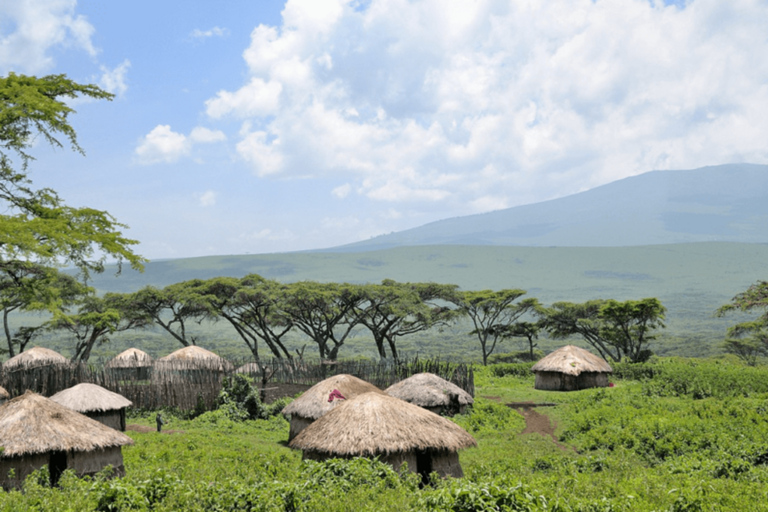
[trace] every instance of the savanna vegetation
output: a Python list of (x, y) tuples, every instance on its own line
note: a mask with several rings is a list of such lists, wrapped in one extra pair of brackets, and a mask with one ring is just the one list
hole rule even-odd
[[(478, 369), (476, 405), (471, 412), (453, 419), (478, 439), (478, 447), (461, 452), (464, 479), (435, 481), (422, 489), (415, 477), (394, 472), (388, 465), (365, 459), (301, 462), (301, 454), (286, 447), (288, 423), (272, 409), (257, 404), (257, 398), (241, 386), (230, 387), (220, 409), (189, 419), (166, 411), (165, 433), (128, 431), (137, 443), (124, 449), (126, 477), (121, 479), (77, 478), (66, 472), (57, 488), (48, 487), (44, 471), (28, 480), (23, 491), (0, 493), (0, 510), (250, 510), (283, 511), (317, 510), (554, 511), (632, 511), (767, 510), (768, 458), (767, 368), (747, 368), (736, 360), (651, 359), (648, 363), (617, 363), (613, 387), (565, 393), (534, 390), (530, 364), (497, 364)], [(503, 404), (529, 401), (558, 405), (536, 409), (556, 423), (555, 439), (538, 433), (522, 434), (526, 422), (516, 410)], [(128, 422), (154, 428), (154, 415), (140, 412)]]

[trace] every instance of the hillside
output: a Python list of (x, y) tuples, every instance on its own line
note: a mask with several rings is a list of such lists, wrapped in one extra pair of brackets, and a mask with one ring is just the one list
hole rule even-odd
[(465, 289), (523, 288), (546, 304), (558, 301), (583, 301), (596, 298), (634, 299), (657, 296), (668, 309), (668, 327), (655, 349), (663, 353), (682, 355), (702, 355), (716, 353), (727, 328), (736, 319), (719, 319), (711, 316), (715, 309), (759, 279), (765, 279), (768, 244), (693, 243), (634, 247), (572, 248), (438, 246), (408, 247), (362, 253), (299, 253), (193, 258), (149, 263), (143, 275), (129, 270), (117, 278), (108, 272), (98, 277), (94, 283), (100, 291), (133, 291), (149, 284), (159, 287), (189, 279), (219, 276), (242, 276), (250, 272), (285, 282), (309, 280), (364, 283), (390, 278), (401, 281), (430, 281), (456, 284)]
[(624, 179), (577, 194), (549, 201), (481, 214), (442, 220), (419, 227), (331, 249), (328, 251), (366, 251), (404, 246), (433, 245), (547, 246), (608, 247), (717, 241), (752, 243), (768, 243), (768, 165), (730, 164), (683, 171), (655, 171)]

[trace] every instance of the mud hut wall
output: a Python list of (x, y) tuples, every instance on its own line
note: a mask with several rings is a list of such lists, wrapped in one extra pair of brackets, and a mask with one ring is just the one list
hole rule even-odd
[(442, 451), (436, 451), (431, 453), (432, 465), (432, 471), (437, 473), (440, 477), (449, 477), (460, 478), (464, 476), (462, 468), (459, 461), (459, 456), (458, 452)]
[[(7, 457), (0, 458), (0, 482), (5, 490), (21, 488), (26, 477), (31, 473), (50, 463), (50, 453), (43, 453), (41, 454), (29, 454), (18, 457)], [(9, 476), (12, 471), (14, 476)]]
[(117, 476), (123, 476), (125, 472), (123, 462), (121, 447), (114, 447), (101, 450), (95, 450), (86, 452), (78, 451), (68, 453), (67, 469), (73, 469), (78, 476), (92, 475), (104, 469), (107, 465), (111, 465), (115, 470)]
[(543, 390), (562, 391), (571, 391), (599, 387), (608, 387), (608, 374), (601, 372), (585, 372), (577, 376), (570, 375), (558, 372), (544, 372), (540, 371), (535, 373), (535, 389)]
[(95, 411), (86, 413), (87, 416), (109, 427), (119, 431), (125, 431), (125, 408), (109, 411)]
[(313, 423), (313, 419), (297, 416), (293, 415), (295, 416), (291, 416), (290, 424), (289, 437), (288, 442), (294, 439), (300, 432)]

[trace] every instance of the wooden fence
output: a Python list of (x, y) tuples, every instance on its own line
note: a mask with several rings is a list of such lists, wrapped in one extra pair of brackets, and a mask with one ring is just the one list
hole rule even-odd
[(251, 375), (261, 388), (286, 384), (310, 386), (328, 377), (339, 374), (350, 374), (367, 381), (383, 389), (416, 373), (430, 372), (452, 382), (474, 396), (474, 375), (471, 365), (441, 361), (434, 359), (423, 360), (417, 359), (397, 363), (385, 361), (378, 363), (354, 361), (312, 362), (275, 359), (258, 363), (236, 364), (226, 370), (216, 367), (202, 367), (195, 363), (175, 362), (134, 369), (122, 368), (112, 369), (87, 365), (26, 366), (13, 371), (2, 371), (0, 383), (14, 398), (29, 389), (48, 397), (62, 390), (83, 382), (93, 383), (120, 394), (133, 402), (135, 408), (152, 410), (167, 407), (190, 410), (200, 406), (208, 410), (213, 409), (224, 378), (237, 372)]

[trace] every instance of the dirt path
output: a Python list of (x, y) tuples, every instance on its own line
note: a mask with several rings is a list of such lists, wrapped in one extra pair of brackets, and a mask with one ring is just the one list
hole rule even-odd
[[(555, 431), (557, 427), (557, 423), (553, 421), (545, 414), (537, 412), (536, 407), (553, 406), (556, 404), (537, 404), (533, 402), (517, 402), (504, 404), (514, 409), (523, 416), (526, 422), (526, 427), (519, 435), (536, 433), (549, 438), (563, 451), (573, 450), (573, 448), (563, 444), (558, 441), (555, 435)], [(499, 397), (488, 396), (483, 398), (485, 398), (497, 401), (501, 401)]]
[(543, 436), (548, 437), (563, 451), (573, 450), (572, 448), (559, 442), (554, 434), (557, 427), (557, 423), (553, 421), (545, 414), (537, 412), (533, 406), (518, 406), (514, 408), (525, 418), (526, 426), (520, 435), (532, 433), (537, 433)]
[[(126, 426), (126, 431), (134, 431), (144, 433), (153, 432), (157, 429), (152, 427), (135, 424), (130, 424)], [(161, 434), (182, 434), (186, 432), (179, 430), (162, 430)]]

